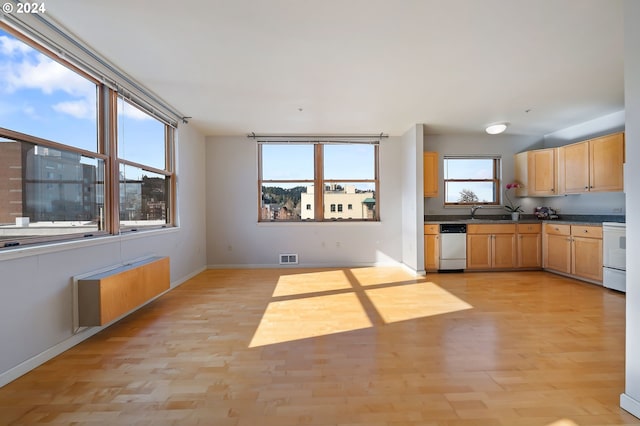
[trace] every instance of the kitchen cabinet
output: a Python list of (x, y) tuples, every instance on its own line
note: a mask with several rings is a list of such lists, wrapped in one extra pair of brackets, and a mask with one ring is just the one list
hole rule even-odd
[(544, 231), (544, 245), (543, 249), (544, 255), (543, 268), (596, 283), (602, 283), (602, 228), (598, 226), (593, 226), (558, 224), (545, 224)]
[(424, 189), (424, 197), (438, 197), (439, 190), (438, 179), (439, 174), (438, 161), (438, 152), (423, 152), (423, 167)]
[(536, 223), (534, 224), (517, 224), (516, 230), (517, 232), (517, 268), (533, 268), (537, 269), (542, 267), (542, 227), (540, 223)]
[(514, 269), (516, 266), (516, 228), (515, 224), (469, 224), (467, 227), (467, 270), (508, 269)]
[(602, 228), (599, 226), (572, 226), (571, 229), (573, 249), (572, 254), (572, 274), (578, 277), (586, 279), (598, 283), (602, 283), (602, 273), (603, 269), (602, 252)]
[(437, 271), (439, 268), (439, 244), (440, 240), (439, 229), (439, 225), (435, 224), (428, 225), (424, 225), (424, 243), (425, 271)]
[(552, 196), (558, 194), (557, 187), (557, 148), (542, 149), (523, 152), (515, 155), (515, 180), (522, 186), (516, 189), (516, 196)]
[(614, 192), (623, 190), (624, 138), (624, 132), (613, 134), (565, 146), (559, 148), (559, 166), (561, 193), (572, 194), (590, 192)]
[(544, 237), (543, 250), (544, 254), (543, 263), (544, 268), (567, 274), (571, 274), (571, 226), (563, 224), (545, 224), (544, 231)]

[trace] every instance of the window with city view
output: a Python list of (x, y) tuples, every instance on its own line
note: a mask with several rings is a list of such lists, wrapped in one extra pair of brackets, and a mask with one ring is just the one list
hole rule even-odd
[(335, 220), (378, 220), (377, 192), (378, 184), (378, 145), (358, 143), (327, 143), (318, 142), (295, 144), (264, 143), (259, 145), (259, 185), (261, 189), (259, 204), (259, 221), (312, 221)]
[[(169, 213), (173, 175), (171, 160), (165, 155), (172, 152), (172, 128), (127, 102), (113, 91), (71, 64), (55, 59), (44, 49), (0, 25), (0, 249), (70, 238), (82, 238), (118, 232), (132, 227), (166, 225), (172, 222)], [(111, 131), (100, 128), (99, 123), (114, 112), (118, 118)], [(112, 141), (108, 135), (115, 135)]]
[(497, 205), (501, 202), (499, 198), (500, 178), (500, 157), (444, 157), (444, 173), (445, 205)]

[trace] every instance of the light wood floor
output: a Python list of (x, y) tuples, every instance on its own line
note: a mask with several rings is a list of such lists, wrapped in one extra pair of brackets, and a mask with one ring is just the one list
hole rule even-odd
[(619, 395), (624, 389), (624, 295), (603, 288), (542, 272), (438, 274), (415, 278), (397, 267), (311, 270), (208, 270), (130, 316), (10, 384), (0, 389), (0, 424), (211, 425), (219, 426), (308, 425), (543, 425), (564, 426), (640, 424), (640, 420), (618, 408)]

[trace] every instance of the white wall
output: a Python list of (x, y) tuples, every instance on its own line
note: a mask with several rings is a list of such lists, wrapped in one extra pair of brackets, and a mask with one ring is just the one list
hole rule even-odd
[[(514, 154), (527, 150), (542, 148), (542, 138), (534, 136), (526, 136), (505, 134), (497, 135), (482, 134), (474, 135), (464, 134), (454, 134), (442, 135), (426, 134), (424, 138), (424, 151), (435, 151), (439, 153), (439, 182), (443, 182), (444, 177), (443, 164), (442, 160), (444, 155), (502, 155), (502, 180), (505, 184), (514, 180)], [(438, 198), (424, 198), (424, 210), (426, 215), (470, 215), (469, 207), (444, 207), (444, 192), (441, 186)], [(540, 205), (538, 199), (528, 198), (519, 199), (526, 214), (532, 213), (535, 206)], [(478, 216), (486, 215), (507, 214), (503, 208), (484, 208), (477, 211)]]
[(423, 231), (424, 215), (423, 196), (424, 192), (423, 185), (423, 151), (424, 125), (416, 124), (405, 133), (400, 140), (399, 148), (401, 152), (401, 168), (402, 208), (402, 262), (418, 273), (424, 273), (424, 248)]
[(204, 199), (205, 188), (204, 173), (204, 137), (188, 126), (181, 126), (178, 133), (177, 151), (179, 228), (175, 229), (101, 238), (90, 241), (74, 242), (0, 252), (0, 360), (0, 382), (1, 386), (101, 329), (97, 326), (74, 336), (72, 332), (72, 277), (135, 259), (152, 255), (169, 256), (170, 260), (172, 287), (206, 267)]
[[(640, 211), (640, 146), (640, 25), (640, 3), (636, 0), (625, 0), (625, 106), (627, 122), (626, 127), (626, 159), (627, 163), (625, 179), (626, 197), (626, 203), (629, 212), (636, 212)], [(640, 256), (640, 216), (636, 214), (629, 214), (626, 219), (627, 225), (627, 262), (626, 325), (626, 370), (625, 391), (621, 396), (621, 406), (636, 416), (640, 418), (640, 266), (637, 261)]]
[(206, 204), (207, 227), (207, 259), (209, 267), (278, 267), (278, 253), (298, 253), (300, 266), (353, 266), (397, 263), (402, 260), (401, 227), (401, 210), (402, 190), (399, 139), (395, 137), (384, 138), (380, 145), (380, 173), (381, 185), (379, 197), (381, 221), (366, 223), (333, 222), (321, 223), (257, 223), (258, 205), (257, 147), (255, 141), (241, 136), (218, 136), (207, 138), (206, 148), (207, 180)]

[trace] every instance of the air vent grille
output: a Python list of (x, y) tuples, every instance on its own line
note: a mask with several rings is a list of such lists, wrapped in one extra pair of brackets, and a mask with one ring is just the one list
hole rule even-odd
[(294, 264), (298, 264), (298, 254), (279, 254), (279, 264), (287, 265)]

